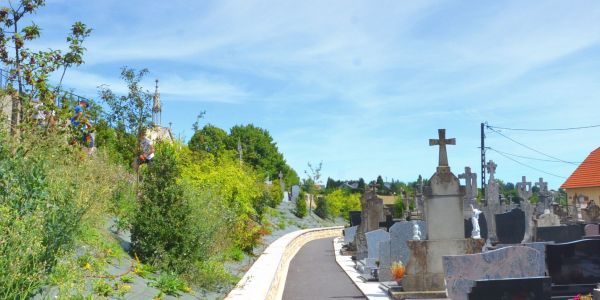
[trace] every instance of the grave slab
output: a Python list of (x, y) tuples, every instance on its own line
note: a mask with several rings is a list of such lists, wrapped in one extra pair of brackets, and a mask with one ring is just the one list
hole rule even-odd
[(544, 265), (541, 253), (533, 248), (518, 246), (512, 246), (478, 254), (443, 256), (443, 265), (448, 297), (454, 300), (466, 300), (468, 293), (475, 283), (476, 280), (487, 279), (522, 278), (536, 276), (544, 276)]

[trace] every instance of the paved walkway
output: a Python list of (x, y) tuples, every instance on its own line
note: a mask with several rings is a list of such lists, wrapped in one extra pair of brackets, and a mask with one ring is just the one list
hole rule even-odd
[(336, 262), (333, 246), (333, 238), (326, 238), (312, 241), (303, 246), (291, 261), (289, 268), (282, 300), (309, 299), (313, 300), (322, 299), (367, 299), (365, 297)]

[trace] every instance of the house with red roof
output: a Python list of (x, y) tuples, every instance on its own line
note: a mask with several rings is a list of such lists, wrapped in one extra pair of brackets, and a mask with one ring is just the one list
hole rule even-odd
[(596, 204), (600, 204), (600, 147), (590, 153), (587, 157), (560, 187), (566, 190), (568, 199), (570, 203), (574, 204), (581, 200), (584, 208), (592, 199)]

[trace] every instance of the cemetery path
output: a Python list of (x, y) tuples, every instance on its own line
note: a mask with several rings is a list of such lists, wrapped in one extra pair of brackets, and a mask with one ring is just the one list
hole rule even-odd
[(325, 238), (312, 241), (303, 246), (295, 256), (290, 263), (284, 290), (283, 295), (283, 300), (308, 299), (367, 299), (354, 284), (351, 280), (336, 262), (333, 246), (333, 238)]

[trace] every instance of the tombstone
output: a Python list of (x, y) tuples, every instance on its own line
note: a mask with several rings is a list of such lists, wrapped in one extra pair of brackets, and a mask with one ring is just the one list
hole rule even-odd
[(546, 210), (543, 214), (538, 217), (537, 223), (537, 227), (543, 227), (560, 226), (560, 218), (556, 215), (552, 213), (549, 209), (546, 209)]
[(540, 252), (530, 247), (513, 246), (476, 254), (443, 256), (443, 264), (448, 298), (455, 300), (466, 300), (469, 292), (474, 285), (476, 280), (487, 279), (522, 278), (544, 276), (545, 271), (543, 258)]
[(549, 205), (550, 205), (549, 201), (550, 195), (549, 196), (548, 186), (547, 182), (543, 182), (543, 178), (540, 177), (538, 181), (534, 184), (539, 188), (538, 194), (539, 198), (539, 202), (543, 205), (542, 213), (546, 210), (544, 209), (549, 209)]
[(423, 180), (421, 175), (419, 175), (418, 179), (418, 183), (417, 202), (416, 201), (418, 213), (421, 217), (421, 219), (425, 221), (424, 210), (425, 212), (424, 203), (424, 198), (423, 193), (424, 189)]
[(600, 235), (600, 226), (597, 224), (586, 224), (584, 228), (585, 237), (586, 236), (593, 236)]
[(523, 211), (525, 215), (525, 234), (522, 243), (528, 243), (533, 241), (533, 237), (535, 228), (533, 221), (534, 208), (531, 203), (530, 199), (532, 195), (531, 182), (526, 182), (526, 176), (522, 176), (522, 181), (517, 183), (516, 186), (519, 197), (523, 199), (521, 206)]
[(376, 230), (365, 233), (366, 242), (367, 248), (367, 255), (365, 259), (359, 262), (358, 266), (358, 270), (362, 273), (364, 278), (372, 279), (372, 270), (378, 268), (379, 258), (379, 248), (380, 242), (387, 241), (390, 239), (389, 233), (381, 229)]
[(592, 199), (586, 208), (581, 209), (581, 212), (583, 220), (587, 223), (599, 223), (600, 221), (600, 208)]
[(391, 281), (393, 280), (391, 273), (391, 265), (393, 261), (391, 258), (391, 240), (387, 240), (379, 242), (379, 264), (378, 279), (380, 282)]
[[(422, 233), (427, 233), (427, 226), (426, 222), (422, 221), (405, 221), (396, 223), (390, 228), (391, 252), (391, 259), (394, 261), (401, 261), (405, 266), (408, 265), (410, 255), (409, 249), (406, 242), (413, 239), (413, 227), (415, 223), (418, 225)], [(422, 235), (420, 239), (427, 239), (427, 235)]]
[(497, 228), (497, 234), (498, 242), (502, 244), (519, 244), (523, 240), (525, 233), (525, 214), (521, 209), (517, 208), (506, 213), (496, 214), (495, 217), (495, 221)]
[(381, 229), (376, 230), (365, 233), (367, 244), (368, 253), (367, 258), (377, 261), (379, 257), (379, 242), (389, 240), (391, 235), (386, 231)]
[(552, 241), (556, 243), (561, 243), (570, 242), (582, 239), (584, 232), (583, 227), (577, 224), (572, 225), (555, 226), (547, 227), (541, 227), (537, 228), (536, 236), (536, 240), (540, 242), (547, 241)]
[(573, 242), (560, 244), (550, 244), (546, 246), (546, 259), (549, 275), (552, 279), (553, 288), (553, 296), (573, 296), (579, 294), (586, 295), (593, 292), (593, 290), (600, 281), (600, 240), (582, 240)]
[(465, 173), (457, 175), (459, 179), (465, 179), (465, 189), (466, 193), (463, 202), (463, 207), (464, 219), (471, 219), (471, 205), (475, 205), (475, 199), (477, 196), (478, 191), (477, 190), (477, 174), (471, 172), (471, 167), (465, 167)]
[(289, 198), (290, 199), (289, 193), (286, 191), (284, 191), (283, 194), (283, 198), (281, 202), (290, 202)]
[(358, 226), (352, 226), (344, 229), (344, 244), (347, 245), (353, 242), (355, 237)]
[(386, 215), (385, 216), (385, 222), (380, 222), (379, 224), (380, 228), (385, 228), (388, 232), (392, 225), (396, 223), (396, 221), (394, 221), (393, 216), (390, 214)]
[(499, 189), (498, 184), (494, 176), (496, 171), (497, 166), (491, 159), (486, 165), (486, 169), (490, 176), (485, 191), (485, 205), (482, 210), (485, 216), (485, 218), (488, 222), (487, 227), (487, 233), (488, 239), (490, 243), (494, 243), (498, 241), (496, 220), (494, 217), (495, 215), (503, 212), (502, 206), (499, 202)]
[(429, 139), (429, 145), (439, 145), (439, 153), (438, 166), (434, 175), (430, 178), (428, 186), (424, 189), (425, 219), (427, 221), (426, 240), (411, 240), (407, 242), (411, 257), (406, 268), (406, 274), (402, 282), (404, 290), (408, 292), (419, 292), (426, 291), (437, 292), (445, 290), (442, 256), (449, 255), (459, 255), (480, 252), (485, 241), (481, 239), (464, 239), (463, 198), (465, 194), (465, 188), (461, 187), (458, 178), (451, 172), (447, 156), (446, 145), (455, 145), (455, 139), (445, 139), (445, 129), (438, 129), (439, 139)]
[(375, 190), (367, 190), (361, 198), (361, 222), (358, 228), (355, 236), (356, 256), (357, 260), (362, 260), (366, 258), (368, 249), (365, 233), (379, 229), (379, 222), (382, 221), (383, 215), (383, 200), (377, 196)]
[[(487, 222), (485, 214), (484, 213), (479, 215), (479, 219), (478, 222), (480, 229), (480, 234), (482, 239), (487, 240), (488, 238), (488, 222)], [(473, 229), (473, 225), (471, 220), (469, 219), (465, 219), (464, 222), (464, 227), (465, 233), (464, 237), (467, 238), (471, 237)]]
[(295, 203), (300, 194), (301, 188), (300, 190), (300, 186), (296, 185), (293, 185), (291, 189), (291, 202), (293, 202)]
[(349, 214), (350, 226), (357, 226), (361, 224), (361, 211), (349, 211)]
[(476, 280), (474, 286), (468, 294), (468, 300), (494, 300), (517, 299), (551, 299), (552, 294), (550, 277), (528, 277), (526, 278), (489, 279)]
[[(539, 251), (542, 256), (541, 261), (545, 262), (546, 252), (546, 245), (554, 242), (534, 242), (532, 243), (520, 244), (516, 246), (520, 246), (529, 247)], [(513, 245), (507, 244), (509, 245), (502, 244), (498, 244), (496, 245), (497, 249), (498, 249), (515, 246), (517, 245)], [(547, 268), (546, 266), (544, 262), (544, 264), (545, 270), (547, 275)]]

